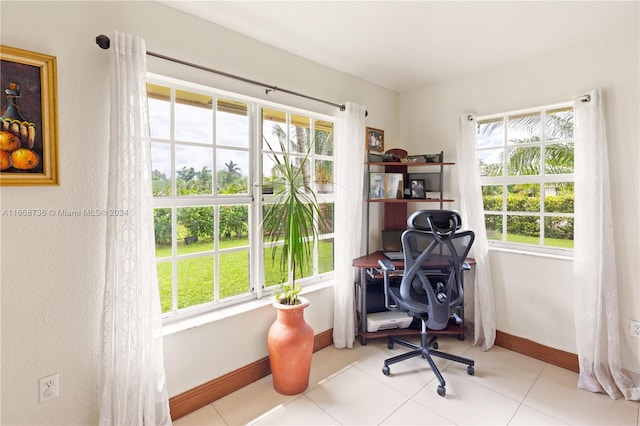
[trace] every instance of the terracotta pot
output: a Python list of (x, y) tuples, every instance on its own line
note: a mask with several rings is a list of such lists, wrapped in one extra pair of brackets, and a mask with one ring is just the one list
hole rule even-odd
[(268, 346), (271, 370), (275, 390), (281, 394), (292, 395), (301, 393), (308, 387), (314, 340), (314, 331), (304, 318), (304, 310), (309, 304), (308, 300), (300, 297), (300, 305), (284, 305), (276, 301), (272, 304), (277, 310), (277, 318), (270, 328), (268, 334)]

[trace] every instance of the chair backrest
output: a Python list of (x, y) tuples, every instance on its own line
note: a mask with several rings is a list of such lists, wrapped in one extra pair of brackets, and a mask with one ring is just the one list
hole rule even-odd
[[(451, 309), (458, 307), (463, 303), (463, 271), (466, 259), (475, 237), (473, 230), (460, 231), (461, 223), (459, 212), (444, 210), (420, 210), (411, 215), (407, 222), (408, 228), (402, 235), (405, 268), (399, 290), (400, 304), (402, 300), (408, 301), (407, 306), (422, 307), (426, 315), (427, 327), (434, 330), (445, 329), (449, 321)], [(412, 305), (411, 301), (419, 302)]]
[(431, 232), (437, 236), (445, 236), (453, 234), (461, 228), (462, 221), (459, 212), (452, 210), (420, 210), (413, 213), (407, 220), (407, 228), (412, 229)]

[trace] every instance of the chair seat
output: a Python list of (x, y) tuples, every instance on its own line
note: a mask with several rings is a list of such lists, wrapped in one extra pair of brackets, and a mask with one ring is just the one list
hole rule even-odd
[(428, 310), (428, 304), (420, 302), (414, 299), (405, 299), (401, 298), (400, 293), (400, 288), (389, 288), (389, 292), (392, 298), (396, 304), (400, 309), (408, 312), (408, 315), (420, 318), (426, 318)]

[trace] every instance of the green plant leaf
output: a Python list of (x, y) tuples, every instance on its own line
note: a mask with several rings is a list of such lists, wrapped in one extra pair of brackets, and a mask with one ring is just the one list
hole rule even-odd
[[(287, 304), (297, 304), (300, 287), (295, 285), (296, 267), (301, 274), (304, 266), (312, 256), (312, 250), (318, 238), (318, 227), (324, 224), (324, 219), (320, 212), (316, 196), (309, 184), (309, 179), (304, 176), (304, 170), (308, 170), (309, 158), (313, 143), (309, 144), (304, 156), (296, 165), (292, 160), (282, 138), (278, 138), (282, 154), (271, 154), (275, 164), (278, 175), (274, 180), (274, 190), (273, 203), (266, 205), (262, 226), (266, 239), (273, 244), (272, 249), (272, 262), (280, 262), (280, 269), (284, 276), (290, 270), (292, 278), (281, 285), (276, 291), (276, 298)], [(265, 138), (268, 147), (273, 153), (273, 148)], [(283, 241), (282, 246), (276, 244), (281, 240)]]

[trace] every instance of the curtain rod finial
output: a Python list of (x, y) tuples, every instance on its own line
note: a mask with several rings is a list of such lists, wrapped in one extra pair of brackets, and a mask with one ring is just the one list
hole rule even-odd
[(105, 49), (105, 50), (110, 48), (110, 41), (109, 37), (103, 34), (96, 36), (96, 43), (100, 48)]
[[(339, 109), (340, 111), (344, 111), (346, 110), (346, 106), (345, 104), (341, 104), (340, 106), (339, 104)], [(368, 111), (366, 109), (365, 111), (365, 117), (369, 116), (368, 115)]]

